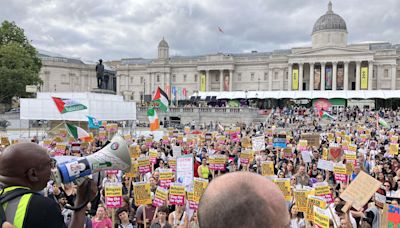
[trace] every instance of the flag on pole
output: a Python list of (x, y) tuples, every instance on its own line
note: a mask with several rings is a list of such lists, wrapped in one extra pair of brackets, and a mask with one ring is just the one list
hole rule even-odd
[(53, 100), (57, 108), (61, 114), (63, 114), (69, 112), (78, 111), (83, 110), (88, 108), (84, 105), (78, 102), (68, 98), (64, 98), (52, 97)]
[(219, 32), (224, 33), (224, 32), (220, 26), (218, 26), (218, 28)]
[(87, 116), (88, 118), (88, 127), (91, 129), (98, 129), (100, 127), (101, 123), (101, 121), (97, 121), (97, 119), (95, 117), (87, 115), (89, 116)]
[(147, 115), (150, 123), (150, 130), (153, 131), (154, 131), (160, 128), (159, 120), (156, 112), (154, 109), (155, 108), (151, 108), (147, 111)]
[(159, 87), (158, 87), (153, 97), (153, 101), (157, 103), (161, 111), (167, 112), (169, 108), (169, 100), (167, 94)]
[(334, 119), (336, 118), (325, 111), (320, 111), (319, 113), (321, 118), (326, 119)]
[(382, 126), (386, 128), (389, 128), (389, 125), (383, 118), (379, 117), (378, 119), (378, 123)]
[(72, 124), (66, 123), (66, 127), (69, 133), (73, 136), (75, 140), (79, 140), (78, 139), (84, 142), (88, 142), (92, 141), (92, 137), (83, 129), (79, 127)]

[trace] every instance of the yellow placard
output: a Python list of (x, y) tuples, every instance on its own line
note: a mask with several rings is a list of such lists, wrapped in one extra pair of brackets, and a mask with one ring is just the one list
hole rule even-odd
[(324, 186), (320, 185), (322, 186), (315, 186), (315, 196), (321, 196), (326, 195), (331, 193), (330, 188), (330, 186), (328, 185), (322, 185)]
[(345, 151), (345, 159), (348, 160), (356, 160), (357, 158), (356, 152), (351, 151), (347, 151), (346, 153)]
[(290, 179), (288, 178), (277, 178), (272, 181), (279, 187), (279, 188), (282, 192), (284, 196), (286, 202), (287, 201), (291, 201), (292, 199), (292, 192), (290, 183)]
[(128, 134), (125, 134), (124, 137), (125, 140), (128, 141), (132, 141), (132, 135)]
[(152, 202), (151, 198), (150, 183), (142, 182), (135, 182), (137, 183), (133, 183), (134, 197), (135, 204), (136, 206), (145, 205), (151, 204)]
[(361, 67), (361, 75), (360, 77), (361, 83), (360, 85), (361, 89), (366, 89), (364, 90), (368, 89), (368, 67)]
[(168, 190), (160, 187), (157, 187), (155, 194), (155, 198), (157, 198), (164, 201), (167, 201), (168, 197)]
[(129, 172), (125, 174), (127, 176), (125, 177), (133, 178), (138, 176), (138, 162), (136, 160), (132, 160), (131, 167), (131, 168), (130, 172)]
[(274, 176), (274, 165), (272, 161), (264, 161), (266, 162), (262, 162), (261, 166), (261, 170), (262, 176)]
[(307, 210), (307, 203), (308, 195), (312, 192), (309, 190), (301, 189), (297, 189), (295, 190), (294, 191), (294, 196), (296, 203), (298, 211), (303, 212), (305, 213)]
[(139, 158), (138, 159), (138, 166), (141, 167), (150, 166), (150, 161), (149, 157), (141, 157)]
[(348, 150), (350, 151), (357, 152), (357, 145), (353, 144), (351, 144), (348, 146)]
[(346, 166), (343, 164), (335, 163), (337, 164), (334, 164), (333, 170), (335, 174), (347, 174), (346, 170)]
[(322, 159), (324, 160), (328, 160), (328, 148), (323, 148)]
[(293, 69), (292, 72), (292, 90), (298, 90), (299, 88), (299, 70), (297, 69)]
[(184, 197), (185, 193), (185, 186), (177, 185), (172, 185), (170, 188), (169, 193), (172, 195), (183, 195)]
[(115, 186), (111, 185), (105, 185), (105, 196), (107, 197), (111, 197), (122, 196), (122, 186), (118, 185)]
[(139, 157), (140, 153), (140, 146), (129, 146), (129, 150), (130, 156), (132, 159), (135, 159)]
[(346, 135), (345, 137), (345, 141), (349, 142), (350, 144), (351, 142), (352, 137), (350, 135)]
[(194, 202), (199, 202), (201, 197), (203, 194), (205, 190), (208, 185), (208, 180), (200, 178), (194, 178), (194, 186), (193, 190), (194, 196), (193, 195)]
[(334, 140), (334, 134), (332, 133), (327, 133), (327, 137), (329, 142), (333, 142)]
[(398, 155), (399, 148), (399, 144), (397, 143), (390, 143), (389, 152), (391, 155)]
[(313, 218), (314, 216), (314, 222), (317, 227), (324, 228), (329, 228), (329, 222), (330, 218), (329, 217), (329, 213), (326, 212), (320, 208), (316, 207), (314, 207), (314, 213)]
[(314, 206), (316, 206), (320, 208), (326, 208), (326, 204), (325, 200), (319, 197), (309, 195), (307, 201), (307, 209), (305, 215), (305, 219), (309, 221), (314, 222)]

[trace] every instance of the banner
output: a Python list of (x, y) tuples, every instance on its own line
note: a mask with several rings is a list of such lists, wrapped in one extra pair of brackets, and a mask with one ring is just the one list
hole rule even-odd
[(337, 90), (343, 90), (344, 88), (344, 70), (343, 66), (337, 66)]
[(292, 90), (299, 90), (299, 70), (297, 69), (292, 69)]
[(174, 174), (172, 170), (173, 169), (160, 169), (159, 172), (159, 186), (165, 188), (169, 188), (172, 184), (172, 182)]
[(135, 204), (136, 206), (152, 204), (150, 187), (150, 183), (142, 182), (134, 182), (133, 184), (134, 198)]
[(320, 90), (321, 86), (321, 70), (320, 66), (315, 66), (314, 73), (314, 90)]
[(153, 204), (153, 206), (158, 207), (163, 206), (167, 204), (168, 194), (168, 190), (161, 187), (157, 187), (154, 197)]
[(333, 78), (332, 67), (330, 66), (328, 67), (326, 67), (325, 72), (325, 90), (332, 90), (332, 82)]
[(193, 157), (190, 153), (190, 155), (180, 156), (176, 159), (176, 164), (177, 162), (176, 169), (176, 182), (182, 184), (188, 188), (193, 182), (194, 172), (193, 163)]
[(122, 185), (118, 183), (116, 184), (109, 183), (105, 185), (105, 203), (107, 208), (118, 208), (122, 207)]
[(206, 90), (206, 75), (202, 73), (200, 73), (200, 90), (201, 92), (205, 92)]
[(361, 67), (361, 74), (360, 79), (361, 81), (360, 86), (362, 90), (367, 90), (368, 88), (368, 67)]
[(169, 203), (172, 205), (184, 205), (185, 199), (185, 186), (176, 184), (175, 184), (170, 187), (169, 196)]

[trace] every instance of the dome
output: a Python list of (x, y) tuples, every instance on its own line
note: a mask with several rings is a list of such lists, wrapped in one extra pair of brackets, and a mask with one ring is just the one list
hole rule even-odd
[(320, 31), (329, 30), (342, 30), (346, 32), (347, 34), (347, 30), (346, 23), (342, 17), (332, 11), (332, 4), (333, 3), (329, 2), (328, 7), (328, 11), (318, 19), (314, 25), (313, 29), (313, 33)]
[(163, 38), (159, 43), (158, 47), (160, 48), (161, 47), (165, 48), (169, 48), (169, 47), (168, 43), (164, 40), (164, 36)]

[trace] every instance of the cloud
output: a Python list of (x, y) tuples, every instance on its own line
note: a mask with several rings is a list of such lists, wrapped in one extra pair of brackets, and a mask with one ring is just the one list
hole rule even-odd
[[(315, 22), (327, 9), (327, 1), (313, 0), (251, 0), (247, 1), (237, 0), (128, 0), (124, 1), (112, 0), (95, 1), (91, 0), (82, 1), (78, 0), (1, 0), (2, 5), (7, 7), (0, 7), (0, 20), (9, 20), (14, 21), (25, 30), (27, 36), (36, 47), (64, 55), (94, 60), (100, 58), (112, 60), (130, 57), (156, 58), (158, 43), (164, 36), (170, 46), (170, 55), (200, 55), (219, 52), (239, 53), (251, 50), (267, 51), (298, 46), (310, 45), (312, 28)], [(377, 1), (373, 0), (364, 0), (340, 1), (333, 1), (333, 10), (345, 19), (349, 33), (349, 43), (376, 40), (399, 43), (400, 26), (398, 26), (400, 1), (396, 0)], [(218, 31), (218, 25), (225, 30), (223, 34)]]

